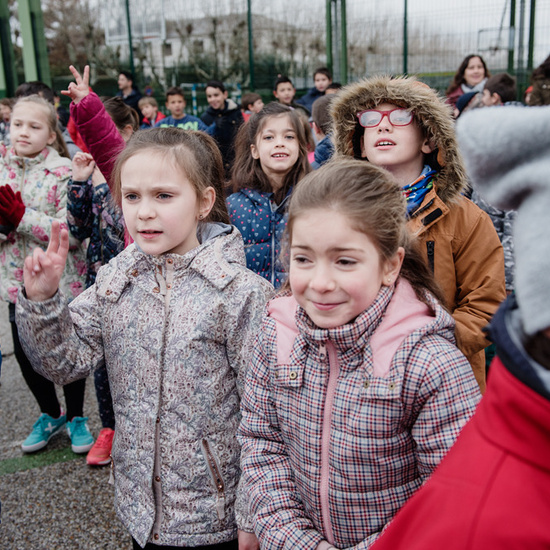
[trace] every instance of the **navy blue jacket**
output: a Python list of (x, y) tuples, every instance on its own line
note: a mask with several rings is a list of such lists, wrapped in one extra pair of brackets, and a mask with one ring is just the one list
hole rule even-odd
[(313, 104), (316, 100), (325, 95), (325, 92), (319, 91), (316, 87), (312, 87), (306, 94), (296, 101), (296, 103), (305, 107), (311, 112)]
[(275, 288), (279, 288), (288, 276), (280, 258), (281, 244), (285, 227), (287, 223), (287, 205), (290, 195), (290, 191), (282, 202), (278, 206), (271, 201), (273, 193), (266, 193), (251, 189), (245, 188), (227, 197), (227, 204), (231, 223), (239, 230), (243, 237), (248, 268), (271, 282)]
[(226, 100), (223, 109), (214, 110), (211, 106), (202, 114), (201, 119), (209, 128), (207, 133), (213, 136), (217, 142), (223, 159), (226, 176), (229, 178), (231, 169), (235, 156), (234, 145), (233, 145), (238, 129), (245, 122), (240, 108), (231, 100)]

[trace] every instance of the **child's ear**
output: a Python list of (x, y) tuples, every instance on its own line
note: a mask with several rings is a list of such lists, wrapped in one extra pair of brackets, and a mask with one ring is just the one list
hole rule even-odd
[(273, 92), (274, 97), (277, 99), (278, 99), (278, 93), (275, 89)]
[(52, 145), (56, 140), (57, 135), (56, 132), (51, 132), (49, 137), (47, 141), (47, 145)]
[(197, 214), (199, 219), (203, 219), (207, 217), (211, 210), (214, 205), (216, 198), (216, 193), (213, 187), (207, 187), (203, 192), (199, 207)]
[(251, 144), (250, 146), (252, 157), (255, 159), (259, 159), (259, 153), (255, 144)]
[(385, 261), (383, 269), (383, 280), (382, 282), (384, 286), (392, 286), (396, 282), (400, 272), (404, 258), (405, 252), (403, 247), (399, 247), (397, 251), (394, 256), (390, 259)]
[(428, 154), (434, 151), (435, 147), (435, 143), (431, 140), (427, 138), (423, 141), (423, 143), (421, 147), (421, 152), (425, 154)]
[(226, 99), (228, 98), (228, 92), (227, 90), (223, 93), (224, 99)]

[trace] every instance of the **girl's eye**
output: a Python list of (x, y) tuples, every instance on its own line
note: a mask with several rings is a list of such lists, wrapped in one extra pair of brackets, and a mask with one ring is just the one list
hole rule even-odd
[(295, 139), (295, 135), (293, 134), (289, 134), (285, 136), (285, 139), (293, 140)]
[(269, 140), (273, 139), (273, 136), (269, 135), (266, 135), (264, 136), (263, 137), (264, 140)]
[(341, 266), (347, 267), (355, 265), (357, 262), (357, 261), (352, 259), (346, 258), (342, 258), (338, 260), (338, 264), (343, 265)]
[(309, 261), (307, 257), (300, 255), (296, 255), (298, 256), (294, 256), (292, 260), (296, 263), (299, 264), (305, 264)]
[(129, 201), (133, 201), (137, 199), (137, 195), (134, 193), (129, 193), (124, 196), (125, 200)]
[(168, 199), (172, 197), (173, 196), (167, 193), (159, 193), (158, 196), (158, 198), (164, 200)]

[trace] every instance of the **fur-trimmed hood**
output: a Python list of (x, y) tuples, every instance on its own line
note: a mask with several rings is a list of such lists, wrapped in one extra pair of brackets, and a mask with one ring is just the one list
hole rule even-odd
[(434, 152), (428, 156), (425, 162), (438, 172), (436, 183), (437, 194), (447, 204), (460, 195), (467, 186), (466, 172), (458, 148), (450, 108), (434, 90), (412, 77), (392, 78), (388, 76), (377, 76), (348, 85), (340, 91), (330, 107), (333, 120), (333, 141), (335, 145), (335, 155), (351, 156), (361, 159), (360, 140), (364, 130), (360, 125), (356, 115), (359, 111), (375, 107), (384, 102), (412, 109), (416, 117), (435, 146)]

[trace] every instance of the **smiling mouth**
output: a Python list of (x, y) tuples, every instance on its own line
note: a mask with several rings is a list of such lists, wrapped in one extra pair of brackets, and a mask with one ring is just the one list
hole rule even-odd
[(288, 156), (288, 154), (284, 153), (277, 153), (272, 155), (272, 158), (287, 158)]
[(339, 303), (319, 303), (313, 302), (314, 306), (319, 310), (324, 311), (329, 311), (339, 306), (341, 304)]
[(394, 142), (386, 140), (383, 140), (376, 143), (376, 147), (394, 146), (395, 144)]

